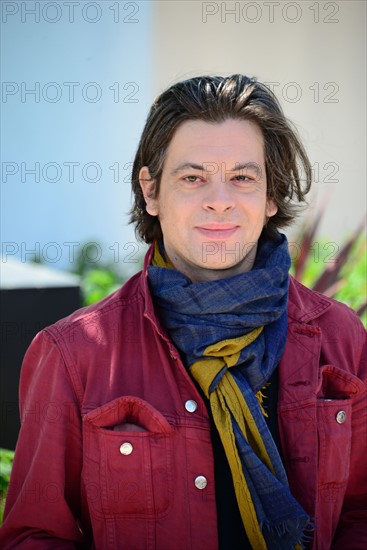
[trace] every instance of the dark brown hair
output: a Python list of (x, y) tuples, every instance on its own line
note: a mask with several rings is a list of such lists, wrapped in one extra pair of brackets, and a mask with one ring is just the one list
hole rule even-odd
[[(274, 201), (278, 208), (277, 213), (267, 221), (266, 230), (270, 236), (278, 228), (289, 225), (295, 218), (300, 208), (298, 203), (304, 201), (311, 185), (311, 165), (297, 132), (291, 122), (287, 120), (277, 99), (271, 90), (265, 85), (252, 78), (242, 75), (237, 74), (227, 77), (209, 76), (196, 77), (177, 83), (161, 94), (154, 102), (148, 115), (132, 168), (132, 188), (134, 195), (134, 203), (131, 213), (130, 223), (136, 223), (136, 235), (148, 243), (163, 236), (158, 218), (147, 213), (145, 202), (139, 182), (139, 171), (144, 166), (148, 166), (151, 177), (155, 180), (155, 196), (158, 196), (160, 183), (166, 152), (176, 130), (182, 122), (190, 120), (200, 120), (211, 123), (219, 123), (229, 119), (249, 120), (255, 122), (261, 129), (264, 139), (264, 149), (267, 183), (267, 193)], [(300, 179), (303, 172), (305, 179)]]

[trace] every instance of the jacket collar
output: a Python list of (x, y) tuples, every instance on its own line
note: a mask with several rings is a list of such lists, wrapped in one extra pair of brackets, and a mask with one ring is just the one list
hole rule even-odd
[(144, 316), (148, 318), (156, 325), (156, 316), (152, 297), (149, 286), (148, 275), (148, 271), (147, 269), (151, 262), (154, 251), (154, 245), (152, 244), (149, 248), (145, 256), (144, 261), (143, 269), (141, 279), (141, 289), (145, 299), (145, 305)]
[(150, 264), (154, 251), (154, 243), (149, 248), (145, 256), (143, 270), (140, 279), (140, 285), (144, 298), (144, 302), (145, 306), (144, 311), (144, 315), (153, 325), (159, 334), (167, 343), (172, 357), (176, 358), (180, 357), (177, 351), (162, 324), (161, 324), (155, 311), (151, 292), (150, 291), (148, 277), (148, 272), (147, 268)]
[(290, 277), (288, 309), (288, 315), (291, 320), (297, 321), (302, 323), (306, 323), (319, 317), (331, 307), (333, 303), (333, 300), (321, 294), (306, 287), (291, 276)]

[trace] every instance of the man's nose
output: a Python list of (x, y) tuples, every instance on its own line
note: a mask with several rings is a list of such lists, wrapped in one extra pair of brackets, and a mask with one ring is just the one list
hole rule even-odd
[(228, 182), (223, 181), (217, 180), (212, 182), (204, 199), (203, 204), (204, 209), (212, 211), (217, 213), (221, 213), (225, 212), (234, 208), (235, 204), (235, 200), (233, 194), (229, 188)]

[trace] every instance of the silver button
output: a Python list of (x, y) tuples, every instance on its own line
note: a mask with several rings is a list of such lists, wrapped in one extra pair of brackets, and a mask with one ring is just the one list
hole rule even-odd
[(188, 412), (192, 413), (196, 411), (198, 406), (196, 402), (197, 401), (191, 400), (187, 400), (185, 403), (185, 408)]
[(340, 424), (344, 423), (346, 419), (347, 415), (345, 411), (342, 410), (338, 412), (336, 416), (336, 421)]
[(132, 453), (133, 449), (133, 447), (131, 443), (129, 442), (123, 442), (125, 443), (121, 444), (120, 449), (119, 448), (121, 454), (125, 455), (129, 455)]
[(207, 478), (201, 475), (196, 477), (194, 482), (196, 487), (197, 488), (201, 490), (205, 488), (207, 485)]

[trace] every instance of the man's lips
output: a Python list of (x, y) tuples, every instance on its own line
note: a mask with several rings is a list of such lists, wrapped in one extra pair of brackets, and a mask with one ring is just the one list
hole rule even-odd
[(203, 235), (209, 238), (222, 239), (227, 238), (231, 236), (236, 232), (239, 227), (238, 225), (226, 223), (227, 224), (211, 223), (212, 224), (207, 224), (199, 226), (196, 226), (196, 229)]

